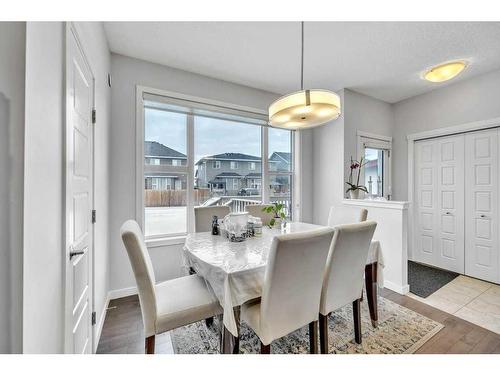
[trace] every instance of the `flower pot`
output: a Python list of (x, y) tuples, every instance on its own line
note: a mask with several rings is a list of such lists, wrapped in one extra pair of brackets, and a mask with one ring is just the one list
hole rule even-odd
[(355, 190), (350, 190), (349, 193), (350, 195), (350, 199), (359, 199), (359, 191), (361, 190), (357, 189)]

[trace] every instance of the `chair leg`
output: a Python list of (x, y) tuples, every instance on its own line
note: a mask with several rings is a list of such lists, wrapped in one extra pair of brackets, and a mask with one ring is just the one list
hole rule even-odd
[(309, 328), (310, 348), (310, 353), (313, 354), (317, 354), (318, 352), (318, 322), (317, 320), (310, 323), (309, 324)]
[(264, 345), (261, 341), (260, 344), (261, 342), (260, 354), (270, 354), (270, 345)]
[(377, 327), (378, 320), (377, 291), (378, 288), (377, 283), (377, 262), (365, 266), (365, 278), (366, 292), (367, 298), (370, 314), (371, 320), (373, 327)]
[(355, 341), (357, 344), (361, 344), (362, 340), (361, 331), (361, 318), (360, 303), (360, 299), (358, 299), (353, 302), (353, 315), (354, 325), (355, 337)]
[(145, 342), (145, 350), (146, 354), (154, 354), (155, 350), (155, 337), (154, 335), (152, 336), (146, 337)]
[(328, 354), (328, 316), (326, 315), (319, 314), (319, 328), (320, 344), (321, 354)]
[(207, 327), (211, 327), (213, 325), (214, 319), (213, 317), (209, 317), (211, 318), (206, 318), (205, 321), (205, 323)]

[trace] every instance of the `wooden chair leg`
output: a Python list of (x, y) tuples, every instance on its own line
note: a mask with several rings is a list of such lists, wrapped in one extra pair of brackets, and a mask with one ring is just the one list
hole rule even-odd
[(372, 325), (376, 328), (378, 323), (378, 316), (377, 293), (377, 262), (365, 266), (365, 282), (367, 299), (371, 320)]
[(310, 323), (309, 324), (309, 328), (310, 348), (310, 353), (313, 354), (317, 354), (318, 352), (318, 321), (314, 321)]
[(328, 316), (323, 315), (319, 313), (319, 326), (320, 346), (321, 354), (328, 354)]
[(154, 354), (155, 350), (155, 337), (154, 335), (152, 336), (146, 337), (145, 342), (145, 350), (146, 354)]
[(270, 354), (270, 345), (265, 345), (261, 342), (260, 354)]
[(358, 299), (353, 302), (353, 315), (354, 325), (355, 337), (355, 341), (357, 344), (361, 344), (362, 340), (361, 333), (361, 322), (360, 299)]
[(215, 318), (212, 317), (205, 319), (205, 323), (207, 327), (211, 327), (213, 325), (214, 319)]

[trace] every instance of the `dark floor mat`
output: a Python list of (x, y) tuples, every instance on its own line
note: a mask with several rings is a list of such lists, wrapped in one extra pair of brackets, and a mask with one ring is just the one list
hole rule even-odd
[(423, 298), (427, 297), (460, 275), (457, 273), (435, 268), (420, 264), (415, 262), (409, 261), (408, 264), (408, 280), (410, 287), (410, 292)]

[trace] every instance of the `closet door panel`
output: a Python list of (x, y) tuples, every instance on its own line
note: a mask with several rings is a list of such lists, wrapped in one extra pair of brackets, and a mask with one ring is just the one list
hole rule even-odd
[(436, 163), (438, 159), (437, 149), (437, 142), (433, 140), (429, 141), (415, 142), (415, 223), (414, 260), (419, 262), (435, 265), (437, 258), (437, 242), (436, 231), (438, 220), (437, 213), (437, 172)]
[(441, 268), (460, 273), (464, 273), (464, 207), (463, 203), (464, 199), (464, 135), (458, 135), (438, 139), (438, 152), (439, 159), (437, 163), (438, 172), (437, 195), (437, 214), (439, 218), (439, 222), (437, 235), (438, 239), (437, 266)]
[(498, 234), (499, 226), (498, 200), (499, 182), (498, 174), (499, 164), (498, 160), (499, 134), (498, 129), (466, 134), (466, 156), (465, 175), (466, 197), (465, 201), (466, 215), (465, 250), (465, 271), (467, 275), (494, 282), (499, 282), (499, 238)]

